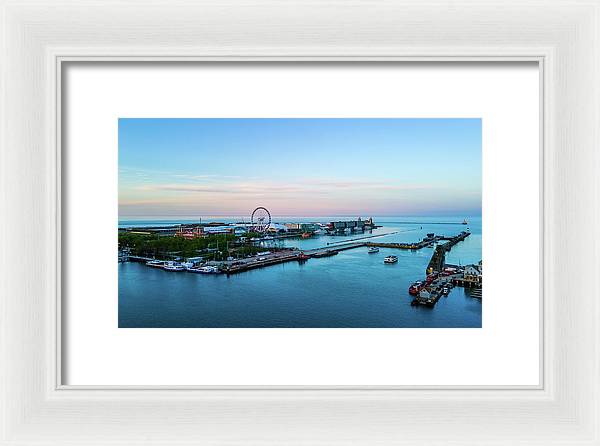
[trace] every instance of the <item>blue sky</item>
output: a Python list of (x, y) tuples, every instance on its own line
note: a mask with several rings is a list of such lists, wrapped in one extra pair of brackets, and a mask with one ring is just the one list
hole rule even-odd
[(440, 215), (473, 216), (481, 214), (481, 119), (126, 119), (119, 120), (119, 217), (170, 217), (243, 216), (258, 206), (266, 206), (276, 216), (391, 216)]

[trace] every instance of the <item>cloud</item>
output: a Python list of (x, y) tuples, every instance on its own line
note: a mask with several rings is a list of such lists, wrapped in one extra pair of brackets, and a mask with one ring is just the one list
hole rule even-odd
[(462, 202), (470, 202), (471, 195), (457, 189), (428, 184), (402, 183), (397, 180), (380, 179), (372, 180), (364, 179), (292, 178), (288, 180), (230, 176), (173, 174), (168, 178), (163, 177), (154, 181), (121, 186), (119, 204), (121, 214), (159, 215), (168, 213), (184, 215), (243, 215), (256, 205), (265, 205), (280, 215), (323, 215), (365, 213), (376, 215), (392, 212), (398, 213), (426, 208), (441, 209), (449, 203), (455, 206)]
[(417, 184), (392, 184), (381, 181), (376, 182), (368, 181), (330, 181), (306, 179), (302, 182), (266, 182), (228, 181), (212, 182), (208, 184), (186, 183), (149, 184), (137, 186), (136, 190), (149, 192), (156, 191), (207, 194), (217, 193), (246, 195), (253, 194), (270, 194), (274, 195), (289, 194), (320, 194), (337, 193), (345, 191), (411, 191), (432, 189), (433, 186)]

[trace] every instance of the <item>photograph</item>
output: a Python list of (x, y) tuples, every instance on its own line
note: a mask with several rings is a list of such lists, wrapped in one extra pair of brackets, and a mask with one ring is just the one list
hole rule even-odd
[(118, 118), (118, 328), (482, 328), (482, 118), (474, 117), (457, 118)]

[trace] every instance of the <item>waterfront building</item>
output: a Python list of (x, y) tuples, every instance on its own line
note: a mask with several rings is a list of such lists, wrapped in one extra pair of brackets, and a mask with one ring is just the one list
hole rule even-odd
[(233, 227), (233, 233), (236, 235), (240, 236), (246, 233), (247, 232), (247, 228), (243, 226), (238, 226), (240, 225)]
[(481, 283), (482, 277), (482, 272), (479, 268), (479, 265), (467, 265), (464, 270), (463, 276), (464, 280), (470, 282)]
[(175, 233), (175, 236), (182, 237), (186, 239), (190, 239), (201, 238), (206, 236), (202, 227), (198, 226), (194, 227), (186, 227), (180, 226)]
[(234, 227), (232, 226), (224, 225), (222, 226), (216, 226), (204, 227), (203, 230), (205, 234), (233, 234), (234, 232)]
[(342, 232), (346, 230), (354, 231), (358, 230), (373, 229), (374, 225), (373, 222), (372, 217), (366, 220), (362, 220), (361, 220), (360, 216), (357, 220), (341, 221), (332, 221), (327, 225), (327, 229), (330, 231)]

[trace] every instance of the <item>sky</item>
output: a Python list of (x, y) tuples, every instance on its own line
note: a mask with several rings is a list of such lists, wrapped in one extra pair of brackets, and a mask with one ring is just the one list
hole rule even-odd
[(119, 123), (119, 218), (198, 218), (212, 216), (249, 216), (255, 207), (264, 206), (275, 216), (309, 217), (314, 216), (481, 216), (481, 119), (253, 119), (154, 119), (120, 118)]

